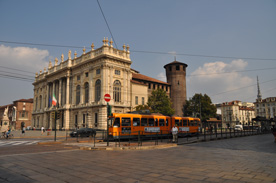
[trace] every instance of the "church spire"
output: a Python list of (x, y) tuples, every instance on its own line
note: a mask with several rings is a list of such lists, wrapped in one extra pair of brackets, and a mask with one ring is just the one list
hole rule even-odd
[(258, 101), (260, 99), (262, 99), (262, 95), (261, 95), (259, 83), (258, 76), (257, 77), (257, 86), (258, 92), (257, 97)]

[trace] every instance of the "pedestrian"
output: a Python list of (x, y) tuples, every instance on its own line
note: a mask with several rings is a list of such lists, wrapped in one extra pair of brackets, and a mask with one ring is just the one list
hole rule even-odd
[(23, 127), (22, 130), (22, 137), (24, 135), (25, 137), (25, 127)]
[(41, 130), (41, 135), (43, 135), (45, 131), (44, 127), (42, 125)]
[(178, 140), (178, 129), (175, 124), (173, 128), (172, 128), (173, 142), (177, 142)]
[(11, 129), (12, 128), (8, 127), (8, 131), (6, 133), (6, 139), (8, 139), (11, 131)]

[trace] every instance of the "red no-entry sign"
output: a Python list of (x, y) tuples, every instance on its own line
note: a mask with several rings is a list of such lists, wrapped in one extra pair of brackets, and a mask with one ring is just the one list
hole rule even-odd
[(104, 96), (104, 100), (107, 102), (109, 102), (111, 100), (111, 96), (109, 94), (105, 94)]

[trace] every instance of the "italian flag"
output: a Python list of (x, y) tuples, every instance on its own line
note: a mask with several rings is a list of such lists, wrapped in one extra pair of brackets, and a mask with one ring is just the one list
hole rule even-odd
[(55, 106), (57, 105), (57, 101), (55, 95), (56, 94), (53, 94), (52, 105)]

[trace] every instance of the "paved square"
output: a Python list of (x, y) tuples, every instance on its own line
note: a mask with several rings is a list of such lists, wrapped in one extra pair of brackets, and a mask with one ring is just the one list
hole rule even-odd
[(0, 156), (0, 182), (121, 182), (125, 183), (160, 182), (276, 182), (276, 145), (271, 134), (221, 140), (216, 141), (204, 142), (164, 149), (146, 150), (110, 151), (93, 151), (71, 150), (51, 152), (43, 152), (37, 153), (6, 156)]

